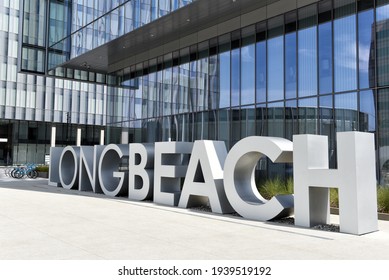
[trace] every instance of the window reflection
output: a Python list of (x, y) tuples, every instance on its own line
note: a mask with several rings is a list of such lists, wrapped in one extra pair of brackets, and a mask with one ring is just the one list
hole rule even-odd
[(241, 83), (240, 74), (240, 49), (235, 49), (231, 51), (231, 106), (239, 106), (240, 102), (240, 81)]
[(270, 103), (268, 104), (267, 113), (267, 123), (268, 121), (267, 128), (268, 129), (267, 134), (268, 136), (283, 137), (284, 137), (284, 102), (273, 102), (275, 103)]
[(150, 9), (151, 11), (151, 0), (141, 0), (141, 25), (144, 25), (150, 22), (151, 18)]
[(298, 44), (299, 52), (298, 50), (299, 62), (299, 97), (311, 96), (317, 94), (317, 48), (316, 27), (311, 27), (303, 30), (299, 30), (298, 35)]
[(298, 109), (299, 129), (299, 133), (302, 134), (317, 134), (318, 132), (318, 115), (317, 113), (318, 109), (317, 98), (303, 98), (305, 99), (300, 99), (298, 102)]
[(358, 41), (359, 63), (359, 88), (363, 89), (373, 87), (375, 83), (375, 75), (374, 70), (375, 66), (374, 63), (375, 61), (373, 49), (374, 45), (373, 39), (374, 31), (374, 24), (373, 26), (374, 19), (374, 15), (373, 10), (368, 10), (358, 14)]
[(284, 38), (283, 34), (284, 26), (284, 18), (281, 16), (268, 20), (268, 31), (267, 31), (269, 40), (267, 42), (267, 66), (268, 74), (267, 72), (268, 83), (267, 81), (268, 89), (268, 96), (267, 100), (269, 101), (284, 100)]
[(284, 78), (283, 80), (284, 66), (283, 37), (281, 36), (268, 40), (268, 97), (268, 101), (282, 100), (284, 97)]
[(377, 99), (377, 105), (378, 113), (377, 111), (378, 125), (378, 130), (379, 162), (381, 174), (381, 180), (380, 184), (389, 185), (389, 89), (382, 89), (378, 90)]
[(241, 52), (241, 105), (253, 104), (255, 101), (255, 45), (253, 44), (247, 45), (249, 46), (242, 47)]
[(358, 124), (357, 97), (357, 93), (353, 92), (354, 93), (341, 94), (335, 95), (335, 110), (336, 130), (337, 132), (344, 131), (357, 131), (359, 126)]
[(285, 35), (285, 97), (288, 99), (296, 97), (296, 87), (297, 85), (296, 81), (297, 77), (296, 58), (296, 33), (294, 32)]
[(247, 107), (242, 107), (240, 113), (240, 117), (241, 125), (240, 123), (241, 133), (241, 138), (242, 138), (255, 135), (255, 110), (253, 106), (245, 106)]
[(327, 23), (320, 24), (318, 28), (319, 32), (319, 90), (320, 94), (328, 93), (332, 92), (332, 84), (333, 80), (332, 67), (332, 22), (325, 22)]
[(286, 102), (285, 111), (285, 127), (286, 133), (285, 137), (290, 140), (292, 141), (293, 139), (293, 135), (298, 134), (298, 118), (297, 101), (295, 100), (291, 100)]
[(369, 91), (361, 91), (360, 94), (360, 131), (371, 132), (375, 132), (376, 130), (376, 116), (375, 95), (373, 91), (371, 90), (367, 90)]
[(356, 39), (356, 15), (351, 15), (334, 21), (334, 72), (335, 92), (339, 92), (357, 89), (357, 82)]
[(266, 64), (267, 66), (266, 60), (267, 62), (266, 55), (266, 43), (265, 41), (261, 41), (256, 44), (256, 102), (258, 103), (267, 101), (266, 100), (266, 93), (267, 75)]
[(387, 44), (389, 36), (389, 5), (386, 5), (376, 9), (376, 37), (377, 43), (376, 41), (377, 53), (377, 74), (378, 86), (382, 86), (389, 85), (389, 74), (388, 76), (389, 68), (389, 62), (388, 60), (389, 56), (387, 50), (388, 49)]

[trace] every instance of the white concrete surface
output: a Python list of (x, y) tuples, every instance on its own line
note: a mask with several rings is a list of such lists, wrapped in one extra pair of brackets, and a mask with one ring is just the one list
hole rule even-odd
[[(389, 259), (389, 222), (379, 221), (380, 232), (359, 236), (308, 229), (271, 223), (266, 223), (246, 220), (237, 217), (218, 215), (191, 210), (157, 205), (150, 202), (133, 202), (123, 198), (117, 199), (97, 194), (67, 190), (47, 185), (47, 180), (34, 180), (30, 179), (20, 180), (5, 178), (0, 168), (0, 260), (24, 260), (37, 259), (44, 260), (89, 259), (93, 260), (104, 259), (189, 259), (274, 259), (278, 260), (289, 259), (295, 260), (302, 259)], [(332, 215), (335, 222), (337, 217)]]

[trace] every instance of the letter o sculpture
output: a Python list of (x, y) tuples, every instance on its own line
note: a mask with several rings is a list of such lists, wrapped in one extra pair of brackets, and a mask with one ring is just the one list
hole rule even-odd
[(74, 147), (68, 146), (63, 149), (60, 157), (59, 166), (59, 174), (60, 182), (63, 188), (67, 189), (71, 189), (77, 187), (78, 177), (78, 170), (79, 154), (80, 152), (79, 147)]

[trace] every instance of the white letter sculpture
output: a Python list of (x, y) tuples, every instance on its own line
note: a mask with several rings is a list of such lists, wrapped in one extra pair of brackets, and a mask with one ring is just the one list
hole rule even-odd
[(338, 165), (338, 169), (329, 170), (328, 145), (327, 137), (314, 135), (297, 135), (293, 137), (294, 145), (294, 182), (295, 204), (295, 222), (296, 226), (311, 227), (323, 223), (329, 223), (329, 188), (339, 188), (339, 223), (341, 232), (360, 235), (378, 230), (377, 219), (377, 205), (374, 140), (374, 134), (355, 132), (337, 133)]
[(95, 151), (94, 147), (86, 146), (81, 146), (80, 148), (80, 152), (79, 175), (79, 190), (82, 191), (94, 191), (94, 187), (97, 180), (95, 175), (94, 152)]
[(233, 146), (226, 158), (224, 169), (224, 181), (225, 191), (228, 199), (235, 211), (245, 218), (262, 221), (289, 216), (293, 213), (293, 195), (277, 195), (268, 201), (261, 196), (258, 191), (255, 182), (255, 168), (259, 159), (264, 156), (268, 157), (275, 163), (287, 163), (292, 162), (292, 158), (293, 142), (281, 138), (252, 136), (243, 139)]
[(178, 204), (181, 193), (181, 178), (185, 177), (187, 169), (187, 163), (185, 162), (192, 150), (193, 143), (185, 142), (157, 142), (155, 145), (155, 159), (154, 163), (155, 167), (154, 172), (154, 202), (171, 206), (177, 206)]
[(130, 144), (129, 153), (130, 151), (129, 160), (129, 198), (132, 199), (142, 201), (142, 200), (151, 199), (153, 194), (153, 181), (154, 153), (154, 144), (141, 144), (136, 143)]
[(98, 178), (97, 170), (98, 168), (97, 163), (99, 162), (101, 154), (106, 146), (100, 145), (95, 145), (94, 147), (86, 146), (80, 146), (80, 153), (79, 176), (79, 191), (92, 191), (96, 193), (103, 193)]
[(233, 210), (225, 195), (223, 184), (223, 167), (227, 153), (224, 141), (201, 141), (195, 141), (194, 144), (183, 187), (178, 207), (186, 208), (198, 205), (203, 205), (207, 203), (209, 198), (209, 203), (213, 212), (218, 213), (231, 213)]
[(121, 145), (110, 144), (105, 147), (101, 154), (99, 162), (98, 170), (98, 174), (101, 188), (105, 195), (114, 197), (124, 195), (122, 196), (128, 195), (128, 189), (127, 172), (119, 171), (122, 160), (122, 158), (129, 155), (129, 145), (119, 144)]
[(59, 166), (62, 153), (64, 148), (62, 147), (50, 147), (50, 161), (49, 176), (49, 180), (48, 185), (57, 187), (60, 185), (59, 170)]
[(63, 149), (59, 162), (59, 176), (60, 182), (63, 188), (68, 189), (76, 188), (78, 185), (78, 166), (80, 151), (80, 147), (74, 147), (68, 146)]

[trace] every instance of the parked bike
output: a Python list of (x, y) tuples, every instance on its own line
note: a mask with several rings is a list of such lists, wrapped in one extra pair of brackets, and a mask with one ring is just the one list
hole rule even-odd
[(38, 177), (38, 172), (34, 169), (36, 169), (36, 165), (34, 164), (28, 164), (25, 166), (20, 166), (14, 167), (11, 171), (9, 170), (6, 171), (9, 172), (7, 176), (10, 176), (17, 179), (21, 179), (26, 177), (34, 179)]

